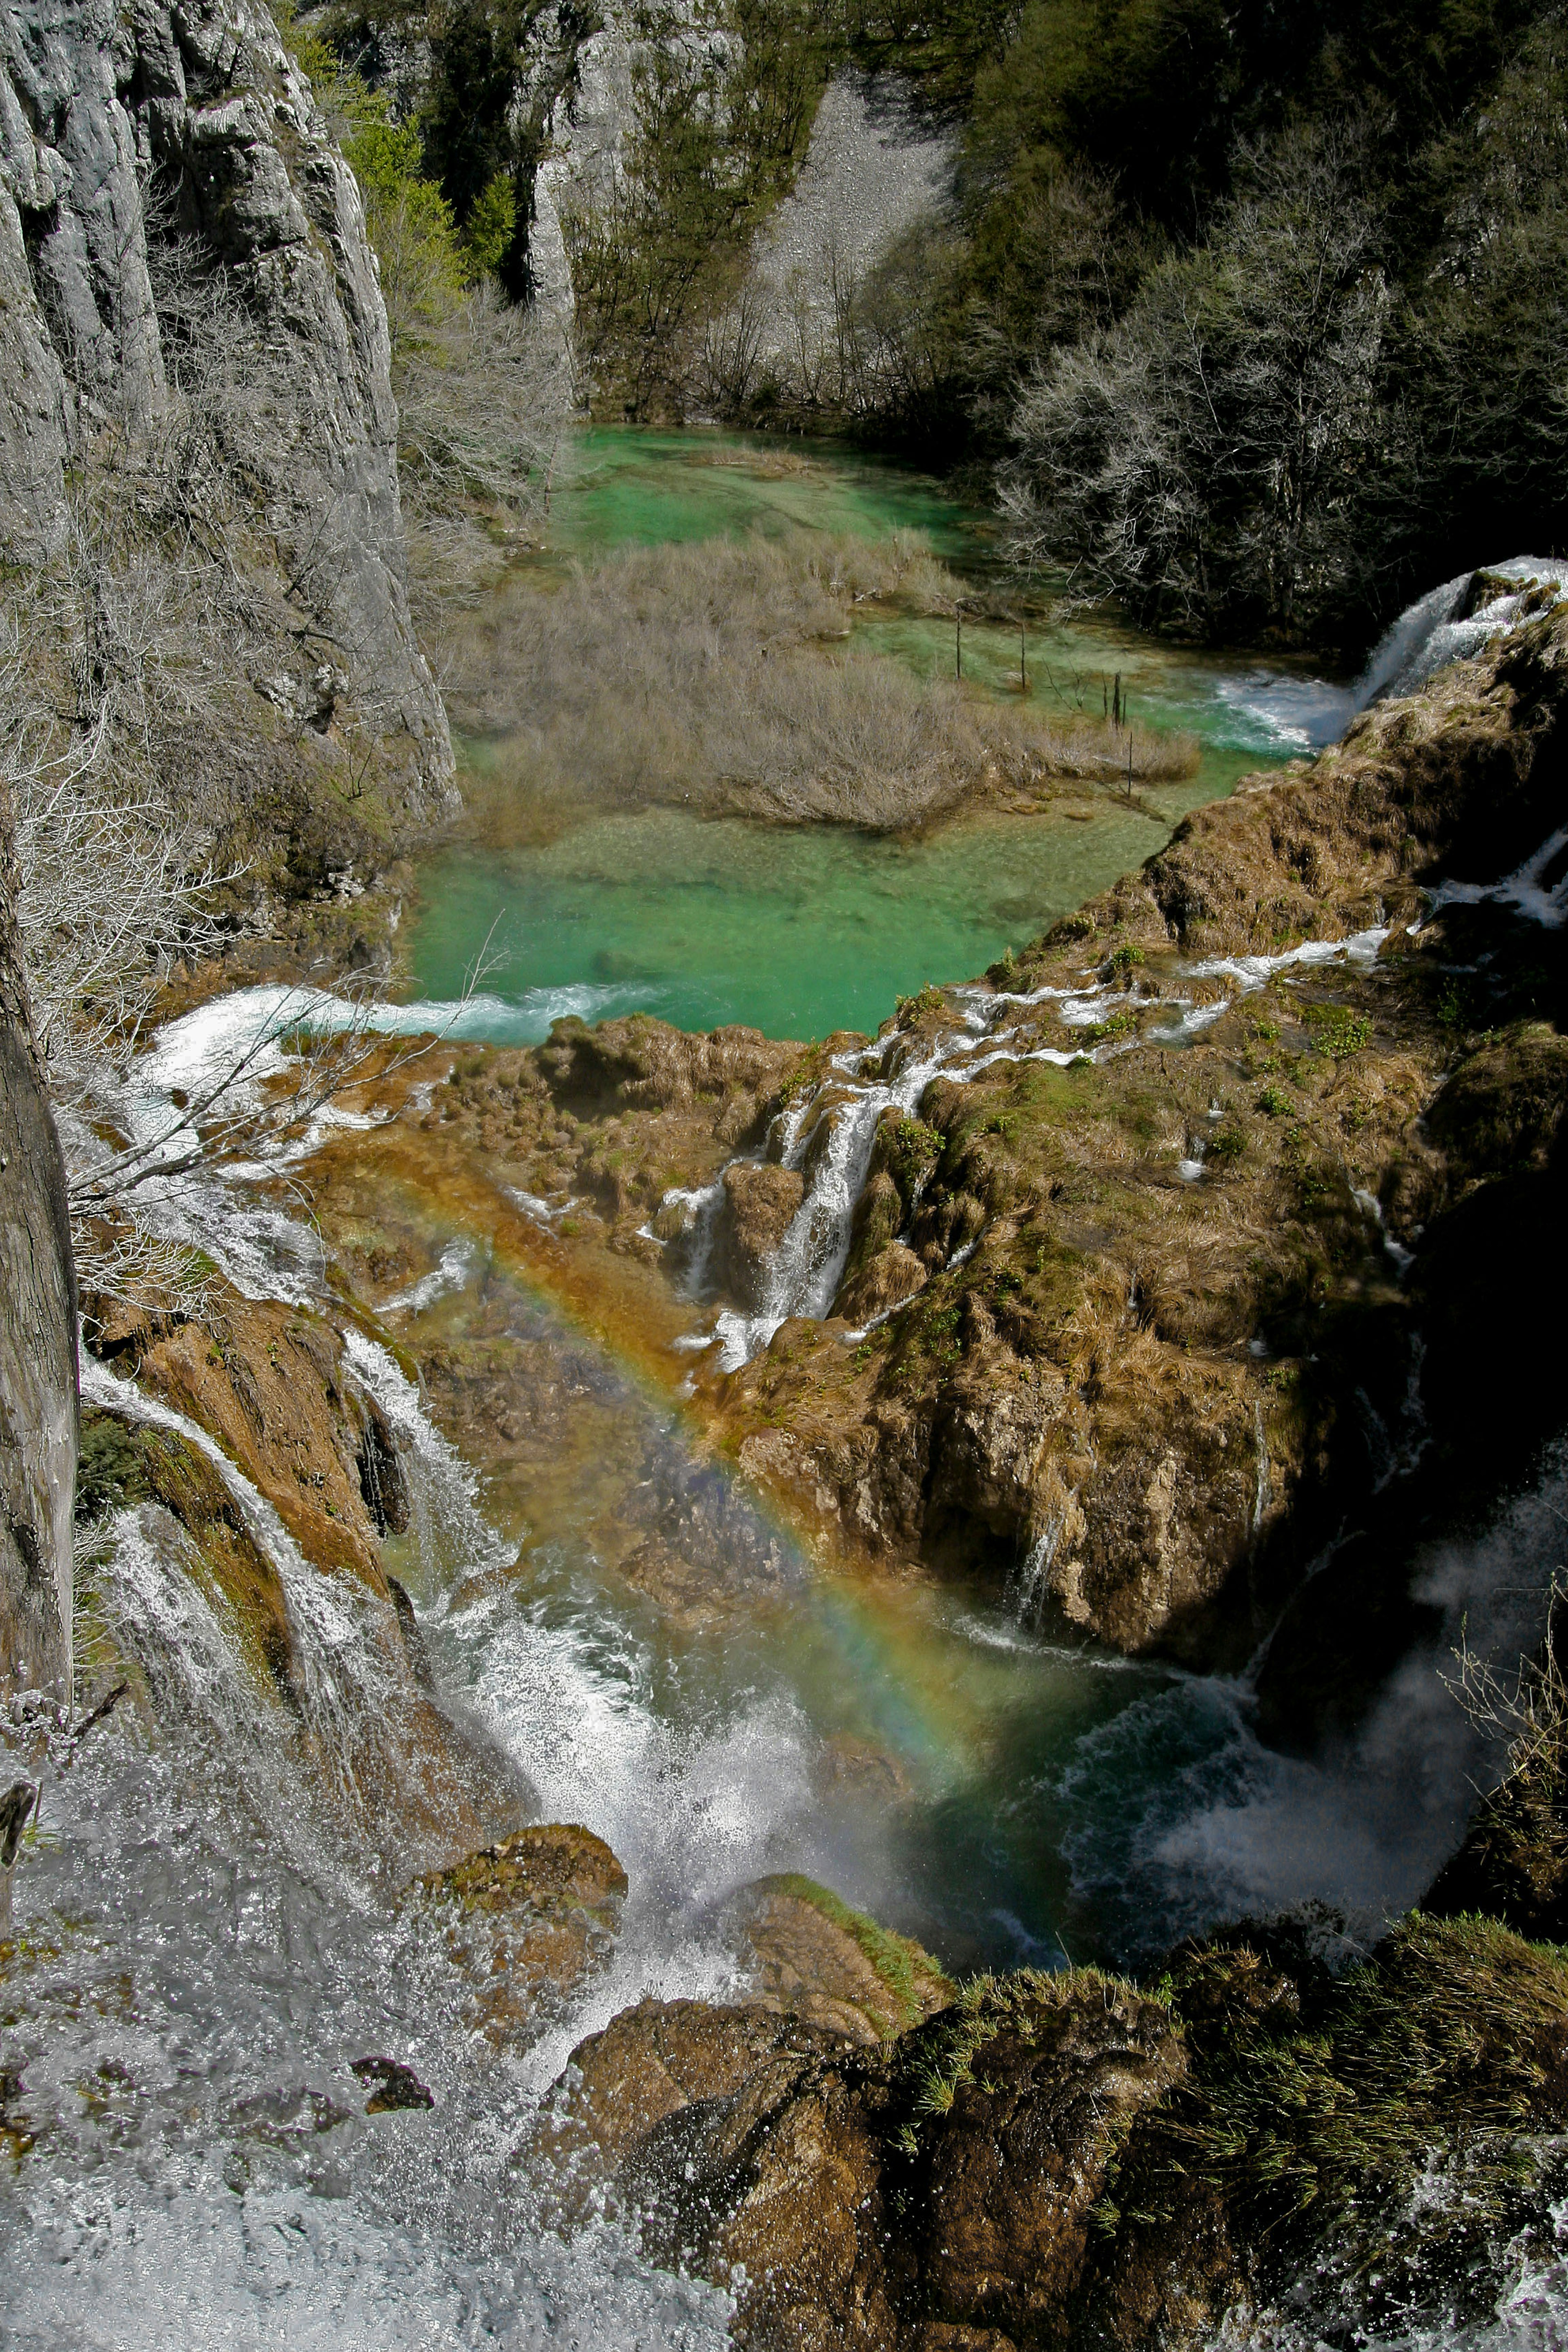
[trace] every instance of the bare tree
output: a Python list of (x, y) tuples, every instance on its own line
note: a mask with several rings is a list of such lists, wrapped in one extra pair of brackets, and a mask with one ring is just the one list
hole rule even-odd
[(1359, 134), (1320, 130), (1291, 134), (1250, 160), (1248, 187), (1226, 208), (1208, 246), (1154, 268), (1122, 321), (1038, 362), (1014, 411), (1016, 458), (1003, 494), (1022, 562), (1072, 565), (1075, 592), (1085, 599), (1118, 594), (1144, 619), (1205, 633), (1268, 626), (1299, 635), (1355, 568), (1353, 499), (1380, 433), (1376, 379), (1388, 309)]

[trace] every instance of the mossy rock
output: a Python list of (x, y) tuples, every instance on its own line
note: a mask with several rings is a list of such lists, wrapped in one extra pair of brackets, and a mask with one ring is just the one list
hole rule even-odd
[(738, 1897), (738, 1912), (761, 1999), (856, 2042), (875, 2042), (921, 2021), (955, 2000), (956, 1989), (936, 1960), (915, 1941), (886, 1928), (821, 1885), (800, 1874), (784, 1874), (754, 1881)]
[(404, 1904), (413, 1916), (433, 1913), (439, 1918), (448, 1955), (468, 1980), (473, 2027), (497, 2048), (528, 2042), (561, 2017), (566, 2005), (609, 1960), (627, 1887), (626, 1874), (605, 1842), (579, 1825), (544, 1824), (521, 1830), (498, 1844), (477, 1851), (451, 1868), (425, 1874), (405, 1890)]

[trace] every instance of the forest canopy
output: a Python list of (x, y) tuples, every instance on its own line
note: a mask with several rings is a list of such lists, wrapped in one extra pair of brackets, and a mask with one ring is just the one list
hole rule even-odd
[[(574, 279), (578, 357), (598, 413), (645, 421), (695, 413), (793, 429), (846, 431), (984, 483), (1001, 498), (1019, 564), (1089, 599), (1113, 595), (1141, 622), (1202, 639), (1270, 639), (1355, 654), (1411, 594), (1462, 570), (1518, 552), (1552, 553), (1568, 537), (1568, 37), (1563, 8), (1535, 0), (851, 0), (829, 14), (792, 0), (716, 0), (698, 13), (713, 39), (682, 44), (692, 9), (647, 0), (632, 128), (612, 203), (563, 220)], [(396, 117), (417, 125), (424, 178), (446, 209), (455, 249), (525, 299), (533, 173), (595, 16), (525, 0), (395, 0), (388, 11), (339, 13), (332, 39), (389, 89), (416, 46), (426, 65)], [(897, 74), (916, 113), (948, 131), (953, 157), (949, 196), (834, 296), (832, 365), (802, 378), (730, 363), (751, 242), (803, 157), (818, 95), (835, 73)]]

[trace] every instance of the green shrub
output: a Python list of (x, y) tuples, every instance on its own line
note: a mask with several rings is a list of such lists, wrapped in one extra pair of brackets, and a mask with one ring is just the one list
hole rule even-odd
[(1352, 1013), (1349, 1008), (1316, 1003), (1308, 1007), (1304, 1017), (1312, 1033), (1317, 1052), (1338, 1062), (1352, 1057), (1367, 1045), (1373, 1034), (1371, 1017)]

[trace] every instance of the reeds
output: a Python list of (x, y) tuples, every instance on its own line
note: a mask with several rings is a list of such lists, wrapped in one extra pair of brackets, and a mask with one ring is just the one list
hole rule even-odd
[[(576, 568), (555, 588), (523, 581), (463, 620), (447, 667), (448, 695), (458, 723), (495, 737), (497, 795), (535, 823), (542, 807), (566, 814), (590, 805), (684, 804), (699, 814), (740, 814), (781, 823), (839, 823), (888, 833), (925, 828), (973, 801), (1099, 777), (1125, 785), (1128, 738), (1093, 719), (1047, 715), (1021, 698), (1011, 705), (954, 680), (921, 678), (900, 662), (855, 645), (850, 635), (858, 606), (937, 614), (953, 610), (965, 591), (921, 543), (903, 534), (877, 544), (806, 533), (623, 549), (595, 569)], [(1190, 740), (1150, 733), (1135, 745), (1134, 775), (1139, 782), (1191, 773), (1196, 756)]]

